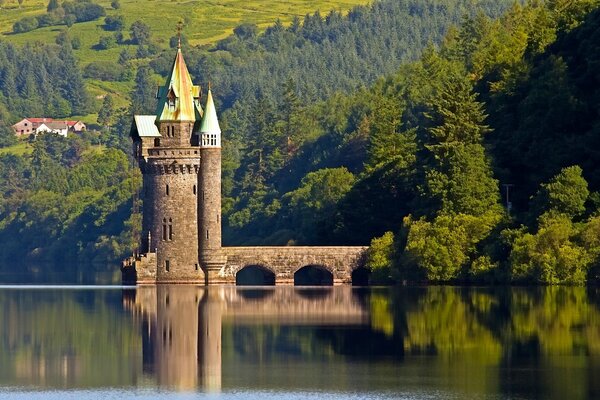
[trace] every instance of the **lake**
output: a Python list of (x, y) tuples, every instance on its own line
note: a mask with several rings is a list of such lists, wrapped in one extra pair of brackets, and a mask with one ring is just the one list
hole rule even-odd
[(330, 399), (600, 399), (600, 289), (594, 288), (552, 287), (522, 288), (471, 288), (443, 286), (376, 288), (331, 287), (323, 288), (265, 287), (260, 288), (180, 286), (130, 288), (89, 286), (60, 287), (0, 286), (0, 397), (24, 399), (141, 398), (303, 399), (308, 397)]

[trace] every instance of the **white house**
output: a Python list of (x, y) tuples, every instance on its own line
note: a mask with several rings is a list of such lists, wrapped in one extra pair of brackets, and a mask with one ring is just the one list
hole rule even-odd
[(46, 132), (56, 133), (61, 136), (66, 137), (69, 129), (69, 127), (66, 122), (49, 122), (43, 123), (36, 129), (35, 134), (36, 136), (41, 133), (48, 133)]

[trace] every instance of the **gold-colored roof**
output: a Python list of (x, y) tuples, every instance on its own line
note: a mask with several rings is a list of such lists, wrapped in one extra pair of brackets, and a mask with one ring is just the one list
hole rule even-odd
[(180, 48), (178, 48), (171, 72), (164, 86), (159, 88), (157, 95), (158, 102), (156, 116), (157, 114), (157, 122), (166, 121), (195, 121), (201, 119), (202, 111), (200, 104), (200, 86), (194, 86)]

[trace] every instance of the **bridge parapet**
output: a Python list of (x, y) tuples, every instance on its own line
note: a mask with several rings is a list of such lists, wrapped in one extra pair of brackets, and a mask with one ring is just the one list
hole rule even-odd
[(363, 246), (284, 246), (280, 247), (270, 246), (260, 247), (224, 247), (223, 251), (227, 258), (226, 265), (219, 271), (219, 282), (213, 283), (235, 283), (236, 275), (241, 269), (250, 266), (259, 266), (274, 273), (276, 284), (294, 284), (294, 274), (300, 269), (307, 266), (316, 266), (327, 270), (332, 274), (334, 284), (351, 283), (353, 270), (366, 266), (366, 252), (369, 247)]

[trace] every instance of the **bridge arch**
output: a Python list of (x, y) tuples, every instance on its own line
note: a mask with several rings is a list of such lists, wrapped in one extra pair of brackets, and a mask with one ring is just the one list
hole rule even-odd
[(334, 274), (330, 269), (323, 265), (307, 265), (297, 269), (294, 273), (294, 286), (333, 286), (334, 278)]
[(276, 275), (271, 269), (266, 266), (259, 264), (246, 264), (235, 272), (235, 281), (237, 286), (271, 286), (275, 285)]

